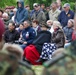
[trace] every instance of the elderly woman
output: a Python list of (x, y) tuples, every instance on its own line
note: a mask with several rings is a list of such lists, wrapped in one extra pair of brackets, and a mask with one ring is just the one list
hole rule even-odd
[(68, 22), (67, 26), (63, 28), (64, 33), (66, 37), (65, 41), (65, 45), (64, 48), (68, 47), (72, 41), (72, 35), (73, 31), (74, 21), (73, 19), (69, 19)]
[(56, 21), (54, 21), (53, 24), (54, 31), (52, 35), (52, 43), (56, 43), (57, 48), (61, 48), (64, 47), (65, 42), (65, 38), (62, 28), (60, 24), (60, 22)]

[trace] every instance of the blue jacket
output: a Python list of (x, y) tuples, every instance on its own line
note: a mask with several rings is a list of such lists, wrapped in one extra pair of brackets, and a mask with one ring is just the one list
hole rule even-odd
[[(28, 20), (28, 12), (24, 7), (24, 2), (22, 1), (18, 1), (17, 4), (17, 9), (18, 9), (16, 13), (15, 20), (16, 24), (19, 24), (25, 21), (26, 20)], [(21, 3), (22, 7), (18, 7), (18, 3)]]
[(63, 28), (64, 33), (66, 37), (66, 41), (67, 39), (69, 43), (70, 42), (72, 41), (72, 37), (73, 29), (74, 28), (70, 27), (67, 26)]
[(36, 35), (36, 34), (33, 28), (29, 27), (25, 29), (22, 31), (22, 39), (27, 42), (28, 45), (32, 43)]
[(64, 28), (66, 26), (69, 19), (73, 19), (74, 17), (74, 12), (70, 10), (69, 11), (67, 15), (65, 12), (66, 11), (62, 11), (59, 16), (58, 19), (58, 20)]

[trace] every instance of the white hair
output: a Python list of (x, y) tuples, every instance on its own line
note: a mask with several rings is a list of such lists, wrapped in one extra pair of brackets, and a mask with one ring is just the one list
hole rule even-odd
[(5, 12), (4, 11), (3, 16), (7, 16), (8, 18), (8, 14)]

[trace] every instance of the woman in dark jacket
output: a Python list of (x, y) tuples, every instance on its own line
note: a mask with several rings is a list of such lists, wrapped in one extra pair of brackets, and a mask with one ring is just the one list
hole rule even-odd
[(54, 21), (53, 24), (54, 31), (52, 35), (52, 42), (55, 43), (56, 43), (57, 48), (61, 48), (64, 47), (65, 42), (65, 38), (61, 25), (60, 27), (60, 23), (58, 21)]

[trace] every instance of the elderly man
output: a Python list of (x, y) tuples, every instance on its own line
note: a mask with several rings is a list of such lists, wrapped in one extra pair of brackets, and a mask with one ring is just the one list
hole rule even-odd
[(64, 7), (64, 9), (60, 14), (58, 19), (62, 26), (63, 27), (65, 27), (66, 26), (69, 19), (73, 19), (74, 17), (74, 12), (70, 10), (70, 4), (69, 3), (65, 3), (63, 7)]

